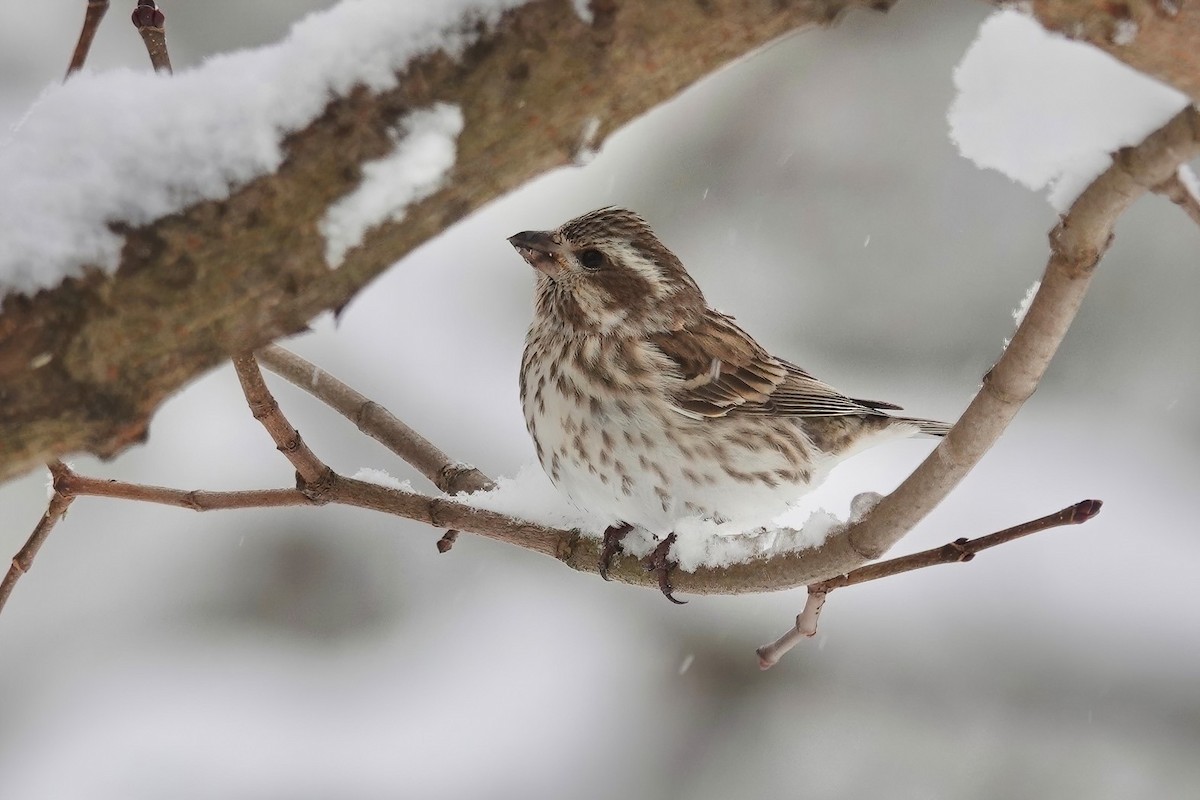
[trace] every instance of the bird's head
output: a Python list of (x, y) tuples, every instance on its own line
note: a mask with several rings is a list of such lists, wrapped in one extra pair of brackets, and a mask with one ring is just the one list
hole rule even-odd
[(525, 231), (509, 237), (509, 241), (529, 264), (538, 270), (536, 313), (544, 321), (563, 327), (566, 334), (590, 334), (637, 335), (673, 329), (705, 307), (704, 297), (677, 257), (659, 241), (647, 223), (635, 213), (620, 208), (603, 208), (576, 218), (551, 231)]

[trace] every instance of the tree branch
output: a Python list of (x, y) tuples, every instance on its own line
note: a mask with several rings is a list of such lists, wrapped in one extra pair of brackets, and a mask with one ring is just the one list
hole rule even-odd
[(54, 490), (45, 513), (24, 545), (13, 558), (9, 569), (0, 583), (0, 611), (2, 611), (17, 582), (31, 567), (36, 556), (59, 520), (65, 515), (73, 499), (71, 494), (64, 492), (60, 481), (71, 472), (62, 462), (54, 461), (49, 466), (54, 484)]
[(961, 538), (940, 547), (869, 565), (809, 586), (805, 607), (797, 617), (795, 625), (773, 643), (757, 649), (760, 668), (764, 670), (773, 666), (802, 640), (816, 635), (819, 616), (829, 593), (836, 589), (939, 564), (970, 562), (978, 552), (1007, 543), (1036, 532), (1066, 525), (1082, 524), (1099, 513), (1102, 503), (1098, 500), (1085, 500), (1058, 512), (994, 533), (974, 539)]
[(83, 67), (88, 55), (96, 32), (101, 21), (109, 8), (109, 0), (88, 0), (86, 6), (85, 17), (76, 46), (73, 52), (66, 75), (68, 78)]
[(1052, 514), (1014, 526), (998, 532), (970, 540), (962, 538), (940, 547), (868, 565), (809, 586), (809, 591), (827, 593), (837, 589), (939, 564), (971, 561), (977, 553), (1034, 533), (1060, 526), (1082, 524), (1098, 514), (1102, 506), (1100, 500), (1090, 499), (1082, 501)]
[(62, 489), (69, 497), (92, 496), (151, 503), (176, 507), (201, 512), (207, 511), (302, 506), (320, 504), (297, 488), (226, 491), (186, 490), (150, 485), (128, 483), (116, 480), (94, 478), (70, 472), (62, 480)]
[(849, 573), (810, 585), (808, 598), (804, 602), (804, 609), (796, 617), (796, 624), (782, 636), (756, 650), (759, 669), (770, 669), (795, 646), (804, 639), (816, 636), (818, 620), (831, 591), (859, 583), (863, 583), (938, 564), (956, 564), (972, 560), (979, 551), (1004, 544), (1024, 536), (1064, 525), (1080, 525), (1098, 514), (1102, 505), (1099, 500), (1082, 500), (1074, 505), (1046, 516), (975, 539), (959, 539), (939, 547), (862, 567)]
[[(388, 410), (304, 359), (277, 345), (270, 345), (255, 354), (260, 362), (298, 387), (306, 390), (355, 423), (360, 431), (374, 438), (421, 472), (442, 491), (448, 494), (488, 490), (494, 487), (493, 482), (476, 468), (450, 459), (446, 454), (396, 417)], [(457, 541), (458, 531), (450, 528), (436, 543), (440, 553), (447, 553)]]
[(333, 475), (332, 469), (322, 462), (303, 441), (299, 433), (284, 416), (275, 399), (266, 386), (254, 355), (246, 353), (233, 357), (233, 363), (247, 401), (254, 418), (262, 424), (276, 444), (277, 448), (292, 464), (296, 470), (298, 488), (315, 501), (320, 501)]
[(155, 0), (138, 0), (137, 5), (132, 13), (132, 22), (142, 39), (153, 67), (158, 72), (172, 73), (165, 33), (165, 15), (157, 6)]
[(454, 460), (399, 419), (386, 408), (368, 398), (308, 361), (278, 345), (270, 345), (256, 352), (255, 356), (263, 366), (316, 397), (354, 423), (360, 431), (375, 439), (419, 471), (444, 493), (453, 494), (491, 489), (494, 483), (479, 470)]
[[(850, 7), (884, 8), (889, 0), (806, 0), (788, 3), (730, 0), (597, 3), (592, 25), (582, 22), (566, 0), (536, 0), (509, 12), (458, 58), (439, 51), (416, 57), (399, 75), (395, 89), (374, 93), (360, 87), (332, 100), (319, 118), (286, 139), (279, 171), (233, 188), (226, 200), (202, 202), (150, 224), (113, 223), (126, 238), (116, 274), (96, 270), (32, 297), (6, 296), (0, 311), (0, 478), (9, 479), (63, 453), (83, 451), (109, 458), (144, 439), (151, 414), (167, 396), (232, 353), (256, 348), (301, 329), (321, 310), (339, 307), (386, 267), (477, 208), (534, 177), (574, 160), (582, 131), (599, 122), (594, 143), (715, 69), (789, 32), (834, 21)], [(360, 184), (363, 164), (392, 150), (391, 130), (411, 111), (437, 102), (458, 105), (465, 120), (452, 173), (441, 190), (408, 208), (403, 221), (381, 223), (336, 271), (328, 268), (319, 222), (330, 205)]]
[(1095, 267), (1111, 241), (1114, 222), (1137, 198), (1169, 177), (1180, 164), (1200, 153), (1200, 115), (1190, 106), (1136, 147), (1119, 150), (1112, 165), (1088, 186), (1050, 234), (1051, 255), (1038, 292), (1006, 351), (985, 377), (981, 389), (945, 439), (899, 487), (879, 503), (872, 512), (836, 540), (850, 562), (856, 554), (866, 561), (879, 557), (939, 504), (990, 448), (1035, 389), (1074, 318), (1089, 285)]
[[(394, 515), (439, 528), (453, 527), (557, 558), (579, 536), (576, 532), (559, 530), (513, 518), (499, 513), (470, 507), (455, 501), (387, 487), (342, 476), (331, 471), (320, 497), (315, 498), (303, 488), (291, 488), (233, 491), (186, 490), (87, 477), (64, 468), (64, 473), (56, 478), (56, 484), (65, 497), (92, 496), (146, 502), (199, 511), (335, 504), (357, 507)], [(644, 585), (658, 585), (649, 578)], [(598, 571), (593, 562), (591, 571)]]

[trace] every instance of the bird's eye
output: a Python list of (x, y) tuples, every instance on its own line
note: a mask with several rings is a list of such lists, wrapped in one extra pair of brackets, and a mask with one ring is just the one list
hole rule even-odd
[(582, 250), (578, 255), (578, 260), (584, 268), (591, 270), (597, 270), (605, 263), (605, 255), (600, 251), (593, 248)]

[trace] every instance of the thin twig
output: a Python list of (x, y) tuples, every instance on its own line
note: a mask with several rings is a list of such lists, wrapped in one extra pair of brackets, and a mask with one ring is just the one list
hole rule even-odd
[(817, 624), (820, 612), (827, 598), (827, 592), (810, 591), (807, 596), (805, 605), (802, 611), (796, 618), (795, 625), (775, 641), (756, 650), (759, 660), (760, 670), (766, 670), (777, 664), (780, 659), (802, 641), (815, 635), (817, 631)]
[[(416, 468), (441, 490), (450, 494), (494, 489), (494, 482), (474, 467), (451, 460), (449, 456), (404, 423), (387, 409), (303, 358), (277, 345), (270, 345), (256, 352), (255, 357), (261, 364), (300, 388), (306, 390), (356, 424), (359, 430), (375, 439)], [(435, 546), (444, 555), (452, 549), (458, 538), (458, 530), (446, 530)]]
[(465, 529), (557, 557), (562, 548), (561, 537), (575, 538), (575, 534), (534, 525), (494, 512), (483, 511), (453, 502), (388, 488), (338, 475), (316, 456), (285, 417), (265, 383), (255, 357), (250, 354), (240, 354), (232, 360), (253, 416), (264, 426), (276, 444), (297, 470), (298, 489), (313, 502), (322, 503), (334, 502), (396, 514), (438, 527)]
[(492, 480), (475, 468), (455, 461), (381, 405), (373, 401), (310, 362), (278, 345), (269, 345), (255, 353), (261, 365), (316, 397), (354, 423), (360, 431), (375, 439), (419, 471), (441, 490), (449, 494), (487, 490), (494, 487)]
[(71, 473), (63, 479), (63, 486), (74, 496), (93, 496), (153, 503), (197, 511), (205, 511), (314, 505), (319, 504), (298, 488), (226, 491), (186, 490), (150, 485), (129, 483), (115, 480), (101, 479)]
[(109, 7), (109, 0), (88, 0), (84, 20), (78, 40), (72, 55), (66, 75), (67, 79), (82, 68), (86, 60), (99, 25)]
[(131, 16), (132, 21), (142, 38), (153, 67), (156, 72), (173, 73), (167, 47), (165, 31), (165, 15), (153, 0), (139, 0)]
[(500, 513), (474, 508), (455, 501), (387, 487), (342, 476), (330, 471), (326, 491), (319, 499), (314, 499), (302, 488), (232, 491), (185, 490), (82, 476), (63, 467), (63, 474), (56, 477), (56, 484), (66, 496), (91, 496), (147, 502), (198, 511), (332, 504), (346, 505), (391, 514), (441, 528), (453, 527), (554, 557), (559, 557), (565, 542), (576, 538), (578, 534), (526, 522)]
[(1175, 172), (1165, 181), (1155, 186), (1153, 190), (1177, 205), (1196, 223), (1200, 225), (1200, 199), (1192, 187), (1200, 186), (1200, 182), (1188, 164), (1181, 164)]
[(1079, 524), (1089, 520), (1099, 513), (1103, 501), (1093, 499), (1087, 499), (1049, 515), (971, 540), (961, 538), (943, 546), (884, 561), (869, 564), (849, 572), (809, 586), (809, 591), (831, 592), (836, 589), (939, 564), (963, 562), (970, 561), (979, 552), (1037, 532), (1061, 526)]
[(50, 499), (47, 510), (24, 545), (13, 558), (9, 569), (0, 584), (0, 611), (2, 611), (17, 582), (31, 567), (36, 556), (57, 523), (65, 514), (74, 499), (73, 495), (66, 493), (60, 485), (60, 478), (70, 470), (60, 461), (54, 461), (49, 466), (54, 482), (54, 491)]
[(979, 552), (1037, 532), (1057, 527), (1084, 523), (1098, 514), (1102, 505), (1101, 501), (1089, 498), (1052, 514), (974, 539), (961, 538), (939, 547), (869, 565), (809, 586), (806, 604), (793, 627), (774, 642), (757, 649), (760, 668), (765, 670), (776, 664), (782, 656), (792, 649), (803, 639), (815, 635), (820, 612), (830, 592), (836, 589), (940, 564), (968, 562)]
[(232, 360), (247, 401), (254, 418), (262, 424), (275, 442), (277, 447), (294, 466), (298, 479), (298, 488), (315, 501), (321, 502), (333, 476), (333, 471), (319, 459), (303, 441), (300, 435), (282, 413), (275, 399), (267, 387), (253, 355), (246, 353), (235, 356)]

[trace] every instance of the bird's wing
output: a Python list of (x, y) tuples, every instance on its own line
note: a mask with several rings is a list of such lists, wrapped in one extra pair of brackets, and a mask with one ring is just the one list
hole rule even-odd
[(709, 309), (699, 320), (691, 322), (678, 331), (653, 335), (650, 340), (677, 368), (683, 380), (672, 398), (681, 413), (697, 418), (723, 417), (732, 414), (763, 414), (804, 417), (874, 414), (899, 408), (890, 404), (850, 399), (795, 365), (772, 356), (727, 316)]

